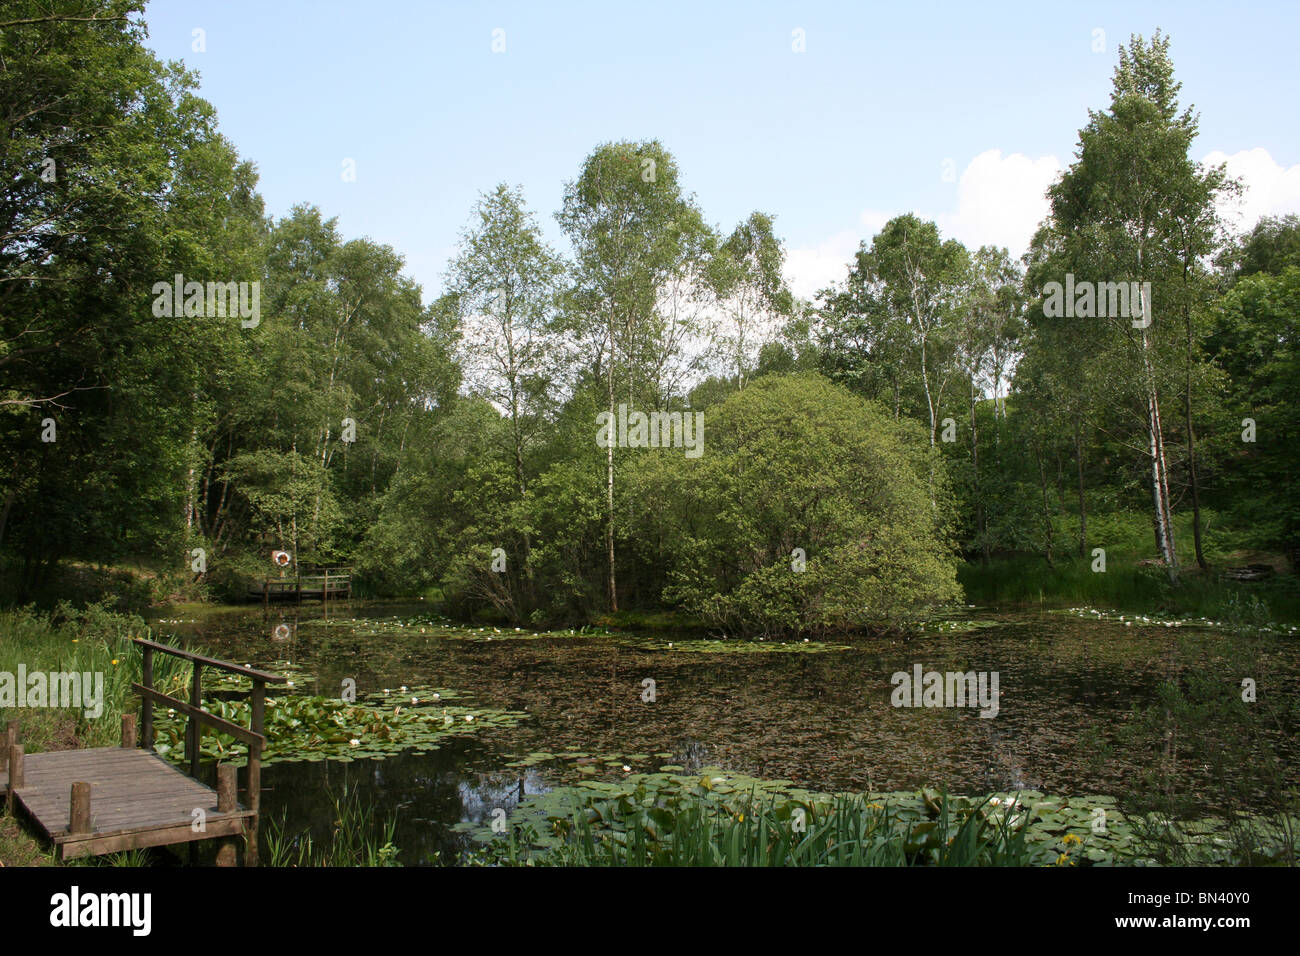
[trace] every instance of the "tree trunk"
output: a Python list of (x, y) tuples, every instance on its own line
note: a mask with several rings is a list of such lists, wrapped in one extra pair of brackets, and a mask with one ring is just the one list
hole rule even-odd
[(980, 485), (977, 419), (977, 397), (972, 377), (970, 404), (972, 461), (973, 482), (976, 507), (977, 530), (983, 566), (988, 566), (990, 558), (984, 505)]
[(1039, 472), (1043, 506), (1043, 514), (1046, 535), (1045, 550), (1046, 561), (1051, 568), (1055, 567), (1052, 554), (1053, 538), (1053, 529), (1050, 515), (1048, 482), (1039, 443), (1035, 440), (1033, 444), (1035, 457)]
[(1196, 461), (1195, 438), (1192, 407), (1192, 367), (1193, 361), (1190, 304), (1184, 299), (1186, 338), (1185, 404), (1189, 477), (1193, 516), (1193, 531), (1195, 558), (1199, 567), (1204, 570), (1208, 567), (1202, 549), (1202, 536), (1199, 503), (1199, 487)]
[(610, 419), (610, 434), (607, 446), (607, 503), (608, 515), (607, 534), (608, 580), (610, 610), (616, 614), (618, 610), (616, 584), (615, 551), (614, 448), (616, 429), (615, 407), (613, 330), (611, 325), (610, 334), (610, 364), (607, 377), (608, 387), (608, 400)]
[(1079, 554), (1081, 558), (1087, 558), (1087, 533), (1086, 526), (1087, 516), (1084, 477), (1084, 469), (1083, 446), (1080, 425), (1076, 419), (1075, 434), (1075, 444), (1078, 482), (1078, 498), (1080, 521)]

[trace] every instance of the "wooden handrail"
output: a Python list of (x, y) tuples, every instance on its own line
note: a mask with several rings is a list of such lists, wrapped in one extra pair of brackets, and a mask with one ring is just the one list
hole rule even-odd
[(233, 737), (250, 746), (256, 745), (264, 747), (266, 742), (265, 736), (251, 731), (239, 725), (216, 716), (207, 711), (151, 688), (132, 682), (132, 689), (143, 697), (147, 697), (157, 703), (166, 705), (175, 709)]
[[(248, 807), (252, 814), (249, 825), (245, 855), (245, 865), (257, 866), (260, 802), (260, 772), (261, 756), (266, 744), (264, 729), (266, 684), (286, 683), (287, 678), (259, 670), (223, 661), (143, 638), (132, 638), (142, 649), (142, 683), (133, 683), (132, 687), (141, 697), (143, 743), (147, 749), (154, 750), (153, 704), (165, 704), (187, 715), (186, 754), (190, 761), (190, 775), (198, 777), (201, 764), (200, 748), (203, 725), (225, 732), (248, 745), (247, 780)], [(240, 726), (203, 710), (201, 704), (202, 670), (204, 666), (249, 677), (253, 683), (250, 695), (250, 728), (246, 730)], [(182, 701), (156, 690), (153, 685), (153, 655), (156, 651), (191, 661), (193, 665), (189, 702)]]
[(212, 667), (232, 673), (246, 675), (254, 679), (269, 683), (284, 683), (288, 679), (281, 676), (204, 656), (169, 645), (142, 638), (133, 638), (134, 643), (197, 663), (205, 666)]

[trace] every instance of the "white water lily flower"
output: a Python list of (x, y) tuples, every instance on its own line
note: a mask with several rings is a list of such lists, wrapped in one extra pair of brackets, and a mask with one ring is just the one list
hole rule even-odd
[(440, 700), (440, 694), (436, 692), (432, 694), (432, 699), (436, 700)]
[(356, 738), (352, 738), (349, 742), (351, 747), (356, 747), (360, 745), (360, 740)]
[(411, 700), (412, 705), (414, 705), (418, 704), (418, 698), (416, 697), (412, 697)]
[(403, 685), (399, 688), (401, 692), (405, 693), (408, 689), (406, 685)]
[(627, 772), (631, 772), (632, 768), (628, 765), (626, 765), (626, 764), (622, 766), (622, 770), (626, 773)]
[(474, 715), (470, 714), (471, 715), (465, 715), (465, 718), (464, 718), (466, 722), (470, 722), (474, 720)]

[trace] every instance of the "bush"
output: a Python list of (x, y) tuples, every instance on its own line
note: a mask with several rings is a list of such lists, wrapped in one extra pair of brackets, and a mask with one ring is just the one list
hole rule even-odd
[(893, 420), (884, 410), (815, 374), (762, 377), (706, 413), (702, 456), (692, 459), (676, 449), (648, 450), (635, 467), (632, 490), (660, 505), (646, 511), (670, 555), (669, 585), (663, 594), (723, 632), (768, 637), (839, 631), (909, 615), (912, 611), (958, 599), (945, 477), (940, 459), (917, 424)]

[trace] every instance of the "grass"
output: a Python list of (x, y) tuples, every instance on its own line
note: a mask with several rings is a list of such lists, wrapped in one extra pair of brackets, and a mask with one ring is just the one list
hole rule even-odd
[(268, 820), (266, 835), (267, 848), (266, 865), (273, 867), (376, 867), (399, 866), (397, 860), (398, 850), (393, 844), (396, 822), (391, 816), (381, 821), (376, 820), (370, 807), (363, 806), (355, 791), (345, 790), (342, 796), (333, 798), (334, 814), (327, 833), (319, 839), (307, 829), (290, 834), (283, 818)]
[(972, 562), (960, 567), (958, 576), (970, 603), (985, 605), (1010, 604), (1037, 604), (1047, 606), (1097, 606), (1128, 612), (1216, 620), (1230, 625), (1263, 626), (1270, 622), (1284, 624), (1300, 622), (1300, 579), (1286, 571), (1261, 581), (1241, 582), (1227, 579), (1214, 569), (1184, 568), (1178, 586), (1171, 585), (1166, 570), (1153, 566), (1138, 567), (1138, 555), (1107, 552), (1106, 572), (1093, 572), (1093, 559), (1057, 558), (1051, 568), (1041, 556), (1019, 556), (994, 560), (987, 566)]
[(538, 852), (526, 830), (495, 841), (474, 863), (491, 865), (636, 867), (645, 866), (772, 867), (1026, 866), (1032, 862), (1026, 827), (1007, 813), (991, 812), (990, 800), (957, 811), (943, 798), (934, 819), (918, 826), (901, 825), (892, 808), (861, 795), (837, 794), (831, 803), (797, 807), (786, 801), (751, 798), (727, 805), (691, 799), (675, 807), (641, 807), (619, 814), (617, 829), (602, 825), (604, 807), (577, 814), (561, 829), (564, 839), (557, 844)]
[[(84, 707), (0, 707), (0, 723), (19, 719), (22, 741), (28, 753), (69, 748), (110, 746), (120, 742), (121, 715), (136, 705), (131, 683), (141, 679), (142, 653), (131, 639), (151, 634), (142, 619), (106, 610), (101, 604), (74, 611), (66, 602), (51, 614), (28, 608), (0, 611), (0, 672), (17, 675), (21, 666), (29, 675), (36, 672), (73, 672), (103, 676), (102, 713), (87, 717)], [(164, 691), (175, 692), (186, 686), (191, 673), (190, 663), (168, 655), (155, 655), (154, 684)]]

